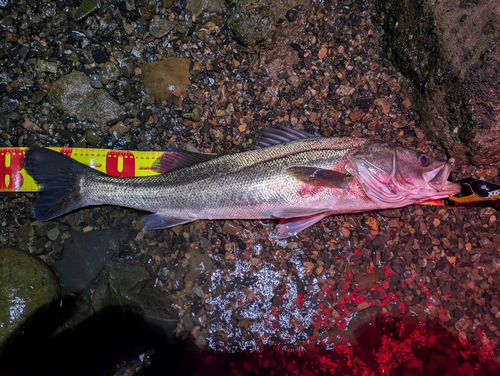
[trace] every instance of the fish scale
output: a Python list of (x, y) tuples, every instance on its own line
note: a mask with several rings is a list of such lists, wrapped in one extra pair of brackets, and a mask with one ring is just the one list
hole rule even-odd
[(368, 140), (356, 139), (321, 138), (298, 141), (240, 153), (225, 155), (207, 162), (191, 166), (159, 176), (126, 179), (106, 176), (91, 176), (82, 183), (81, 195), (94, 205), (108, 204), (156, 212), (179, 218), (198, 219), (250, 218), (258, 219), (273, 217), (272, 213), (275, 208), (284, 206), (311, 207), (325, 207), (325, 200), (330, 200), (331, 209), (345, 210), (349, 200), (345, 200), (340, 207), (335, 201), (335, 189), (321, 189), (314, 196), (302, 197), (299, 193), (304, 184), (286, 174), (286, 169), (293, 166), (307, 166), (342, 171), (349, 155), (365, 144)]

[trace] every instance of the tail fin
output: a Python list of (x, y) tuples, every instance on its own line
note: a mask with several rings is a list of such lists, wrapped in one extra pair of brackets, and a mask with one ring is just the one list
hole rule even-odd
[(27, 171), (41, 187), (40, 195), (35, 205), (33, 213), (35, 218), (40, 221), (47, 221), (60, 216), (74, 210), (88, 205), (83, 197), (80, 196), (80, 179), (81, 175), (100, 174), (100, 173), (78, 162), (63, 154), (45, 148), (35, 147), (31, 147), (26, 153), (24, 160), (24, 166)]

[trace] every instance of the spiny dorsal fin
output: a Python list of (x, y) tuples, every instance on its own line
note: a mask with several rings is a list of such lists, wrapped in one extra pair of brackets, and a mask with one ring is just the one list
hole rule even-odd
[(352, 180), (352, 176), (335, 171), (312, 167), (292, 167), (287, 169), (286, 170), (287, 174), (300, 181), (315, 186), (319, 186), (329, 188), (345, 189), (350, 181)]
[(247, 150), (252, 150), (264, 148), (271, 146), (289, 142), (299, 140), (320, 137), (319, 135), (315, 134), (311, 134), (305, 131), (297, 130), (292, 129), (281, 126), (277, 126), (275, 129), (270, 127), (264, 128), (255, 141)]
[(170, 148), (172, 149), (166, 149), (163, 155), (156, 160), (154, 164), (154, 170), (159, 173), (163, 174), (189, 166), (200, 163), (206, 162), (213, 159), (218, 157), (218, 155), (214, 155), (190, 152), (183, 150)]

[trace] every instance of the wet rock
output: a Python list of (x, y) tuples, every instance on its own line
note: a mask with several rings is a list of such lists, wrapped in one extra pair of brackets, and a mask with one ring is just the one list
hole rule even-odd
[[(227, 23), (234, 37), (243, 44), (251, 48), (261, 45), (270, 47), (275, 44), (277, 34), (287, 33), (289, 38), (293, 38), (294, 32), (291, 27), (291, 24), (299, 30), (301, 26), (299, 22), (293, 22), (299, 17), (307, 18), (310, 11), (310, 1), (292, 0), (284, 0), (276, 1), (271, 3), (264, 0), (241, 0), (237, 2), (235, 10)], [(297, 10), (293, 15), (289, 12), (292, 8)], [(287, 11), (288, 15), (293, 21), (287, 20)]]
[(388, 56), (393, 62), (412, 82), (415, 88), (413, 101), (422, 118), (422, 126), (428, 137), (444, 145), (454, 158), (464, 160), (470, 157), (475, 164), (485, 164), (500, 161), (500, 84), (491, 80), (500, 74), (500, 28), (492, 28), (488, 25), (498, 25), (498, 3), (494, 1), (471, 2), (469, 6), (462, 6), (462, 2), (454, 1), (437, 2), (426, 0), (417, 4), (410, 0), (378, 0), (378, 6), (386, 35), (384, 45)]
[(93, 88), (99, 89), (103, 88), (103, 84), (102, 83), (99, 75), (97, 74), (92, 74), (88, 77), (90, 78), (90, 83)]
[(174, 27), (172, 23), (165, 19), (154, 19), (150, 21), (149, 28), (149, 33), (155, 37), (160, 38), (168, 34)]
[(300, 5), (299, 7), (295, 7), (290, 9), (287, 11), (285, 16), (288, 21), (290, 22), (294, 22), (297, 18), (298, 14), (300, 10)]
[(70, 231), (70, 237), (63, 244), (63, 249), (62, 258), (58, 260), (54, 263), (54, 269), (59, 276), (61, 286), (65, 292), (79, 292), (86, 288), (98, 275), (102, 269), (111, 258), (114, 255), (110, 248), (110, 241), (116, 238), (127, 238), (124, 229), (120, 231), (110, 229), (102, 231), (94, 231), (82, 232)]
[(97, 0), (82, 0), (82, 1), (79, 7), (72, 12), (72, 17), (76, 22), (80, 21), (84, 19), (96, 11), (100, 6), (100, 2)]
[(60, 110), (68, 113), (69, 115), (78, 117), (99, 124), (107, 123), (118, 118), (122, 113), (121, 108), (118, 104), (109, 94), (105, 89), (96, 90), (90, 84), (90, 80), (84, 73), (75, 71), (68, 74), (57, 80), (52, 86), (47, 96), (48, 101), (55, 107)]
[(10, 333), (14, 330), (28, 317), (36, 310), (46, 304), (58, 298), (58, 286), (55, 276), (45, 263), (21, 250), (7, 247), (0, 247), (0, 346)]
[(163, 100), (169, 100), (173, 95), (184, 98), (187, 94), (186, 88), (190, 83), (189, 77), (190, 77), (189, 69), (191, 60), (183, 58), (168, 58), (160, 61), (141, 65), (142, 74), (142, 78), (145, 89), (149, 91), (153, 97), (162, 99)]
[(137, 313), (143, 314), (146, 320), (163, 328), (169, 335), (174, 331), (178, 321), (176, 313), (172, 310), (172, 303), (162, 291), (154, 286), (155, 278), (151, 276), (145, 266), (137, 260), (126, 261), (118, 260), (112, 260), (109, 264), (103, 271), (97, 288), (92, 301), (92, 307), (97, 311), (110, 306), (132, 307)]
[(360, 339), (355, 336), (359, 329), (370, 323), (375, 322), (376, 318), (380, 315), (381, 311), (381, 307), (376, 306), (372, 306), (364, 309), (358, 312), (350, 321), (348, 325), (348, 328), (346, 332), (346, 337), (350, 339), (350, 344), (355, 345)]
[(199, 15), (204, 11), (210, 12), (214, 12), (222, 14), (225, 9), (224, 0), (186, 0), (186, 9), (195, 17)]
[(116, 81), (120, 75), (120, 70), (114, 63), (107, 61), (101, 69), (101, 71), (99, 77), (100, 81), (103, 85), (107, 85), (112, 82)]

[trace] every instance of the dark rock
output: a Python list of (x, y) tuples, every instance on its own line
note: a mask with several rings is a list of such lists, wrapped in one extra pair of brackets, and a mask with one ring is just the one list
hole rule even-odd
[(389, 58), (412, 82), (416, 88), (414, 102), (422, 118), (422, 127), (429, 137), (441, 143), (455, 158), (463, 160), (470, 158), (475, 164), (485, 164), (500, 161), (500, 86), (495, 78), (500, 76), (500, 28), (493, 27), (498, 24), (498, 9), (495, 1), (475, 2), (472, 6), (462, 7), (460, 2), (450, 0), (438, 2), (427, 0), (416, 2), (409, 0), (378, 0), (378, 7), (386, 34), (384, 45)]
[(105, 49), (99, 48), (95, 48), (93, 49), (92, 50), (92, 56), (95, 62), (99, 64), (105, 63), (109, 60), (109, 56)]
[(100, 2), (97, 0), (82, 0), (82, 1), (79, 7), (72, 12), (72, 16), (75, 21), (80, 21), (84, 19), (97, 10), (100, 6)]
[[(270, 47), (275, 44), (277, 34), (286, 34), (286, 38), (292, 38), (295, 32), (291, 26), (301, 28), (300, 22), (288, 23), (284, 20), (284, 16), (294, 20), (300, 15), (307, 19), (310, 11), (310, 1), (292, 0), (284, 0), (276, 1), (271, 3), (264, 0), (242, 0), (237, 2), (235, 10), (229, 20), (228, 25), (234, 37), (243, 44), (251, 48), (261, 45)], [(298, 12), (300, 6), (303, 11)]]
[(99, 311), (110, 306), (116, 306), (131, 307), (138, 313), (143, 314), (146, 320), (159, 326), (165, 330), (169, 335), (175, 328), (178, 321), (176, 313), (172, 309), (172, 303), (160, 289), (154, 287), (155, 278), (151, 276), (145, 266), (136, 260), (127, 261), (117, 260), (112, 260), (102, 273), (100, 281), (93, 298), (92, 303), (94, 310)]
[(286, 12), (286, 17), (289, 22), (294, 22), (297, 18), (298, 14), (300, 10), (299, 7), (295, 7), (290, 9)]
[(63, 257), (55, 262), (54, 269), (59, 276), (61, 286), (68, 292), (79, 292), (86, 288), (92, 280), (96, 278), (102, 269), (113, 255), (108, 243), (115, 238), (125, 237), (123, 233), (117, 235), (116, 230), (109, 229), (104, 231), (96, 231), (82, 232), (70, 231), (71, 237), (64, 242), (63, 247)]

